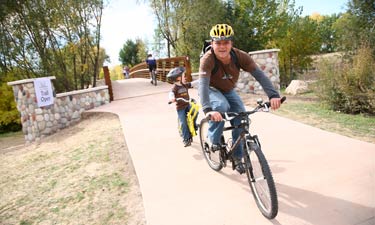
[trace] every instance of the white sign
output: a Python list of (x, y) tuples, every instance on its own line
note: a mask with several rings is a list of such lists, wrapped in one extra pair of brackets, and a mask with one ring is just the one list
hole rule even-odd
[(51, 105), (54, 103), (53, 91), (52, 90), (51, 80), (48, 78), (38, 78), (34, 80), (34, 84), (37, 101), (38, 107), (41, 107)]

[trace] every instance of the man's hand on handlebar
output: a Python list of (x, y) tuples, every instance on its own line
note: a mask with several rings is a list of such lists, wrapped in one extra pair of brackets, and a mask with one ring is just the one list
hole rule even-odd
[(223, 120), (221, 113), (220, 113), (216, 111), (211, 111), (207, 113), (206, 116), (207, 117), (211, 120), (217, 122), (219, 122)]
[(281, 98), (272, 98), (271, 100), (270, 98), (270, 102), (271, 108), (272, 110), (276, 110), (280, 107), (281, 103)]

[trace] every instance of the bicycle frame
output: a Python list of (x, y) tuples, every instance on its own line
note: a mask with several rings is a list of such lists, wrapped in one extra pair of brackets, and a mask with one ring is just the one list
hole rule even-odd
[(260, 147), (260, 143), (258, 139), (257, 135), (252, 136), (249, 131), (250, 118), (247, 116), (242, 116), (241, 124), (237, 125), (233, 126), (234, 125), (228, 126), (223, 128), (223, 132), (232, 130), (242, 128), (243, 130), (238, 137), (232, 144), (229, 148), (227, 144), (227, 143), (224, 142), (226, 151), (225, 154), (225, 160), (227, 160), (233, 158), (233, 154), (235, 149), (238, 147), (241, 142), (241, 141), (245, 141), (248, 139), (253, 140)]
[(198, 114), (200, 106), (196, 102), (192, 101), (191, 100), (190, 105), (191, 106), (189, 112), (187, 114), (187, 122), (189, 130), (192, 136), (193, 137), (197, 135), (197, 132), (195, 128), (195, 124), (194, 121)]
[[(195, 120), (198, 115), (200, 107), (202, 107), (193, 99), (189, 100), (191, 101), (182, 98), (178, 98), (175, 100), (180, 101), (188, 102), (190, 105), (191, 106), (186, 118), (189, 131), (192, 137), (196, 136), (197, 134), (197, 132), (195, 124)], [(168, 102), (168, 104), (171, 104), (173, 102)], [(181, 129), (181, 127), (178, 127), (178, 129)], [(180, 132), (181, 134), (181, 131)]]

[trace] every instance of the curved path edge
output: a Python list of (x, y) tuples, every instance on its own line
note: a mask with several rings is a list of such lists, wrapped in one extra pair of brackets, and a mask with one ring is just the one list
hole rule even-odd
[[(261, 215), (254, 201), (245, 176), (241, 176), (227, 167), (220, 172), (215, 172), (209, 168), (201, 152), (199, 141), (196, 137), (191, 147), (184, 148), (176, 128), (177, 115), (174, 107), (166, 103), (170, 84), (159, 82), (157, 87), (153, 86), (145, 79), (131, 79), (113, 82), (115, 101), (90, 111), (112, 112), (119, 116), (128, 147), (138, 178), (143, 198), (146, 218), (148, 225), (243, 225), (254, 224), (261, 225), (272, 224), (295, 225), (375, 225), (374, 209), (375, 205), (375, 145), (328, 132), (269, 113), (258, 113), (252, 117), (252, 130), (261, 138), (262, 148), (270, 165), (277, 187), (279, 202), (279, 215), (273, 220), (268, 220)], [(193, 97), (198, 98), (196, 89), (189, 91)]]

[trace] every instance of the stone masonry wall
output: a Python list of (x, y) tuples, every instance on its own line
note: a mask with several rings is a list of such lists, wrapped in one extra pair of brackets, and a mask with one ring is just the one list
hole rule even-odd
[[(82, 112), (99, 106), (105, 104), (109, 103), (108, 87), (104, 86), (58, 94), (56, 95), (54, 90), (54, 104), (43, 107), (38, 107), (34, 86), (34, 79), (28, 79), (8, 83), (8, 85), (12, 86), (17, 106), (21, 116), (22, 130), (25, 136), (25, 141), (28, 143), (35, 141), (39, 141), (42, 137), (52, 134), (63, 128), (67, 127), (79, 121), (81, 117)], [(55, 77), (48, 77), (51, 79), (55, 79)], [(52, 89), (54, 89), (52, 81)]]
[[(279, 70), (278, 55), (279, 49), (271, 49), (267, 50), (249, 52), (249, 53), (262, 71), (269, 77), (276, 90), (280, 92), (280, 77)], [(239, 79), (236, 88), (237, 91), (244, 93), (261, 94), (265, 94), (265, 93), (261, 86), (250, 73), (241, 70)]]

